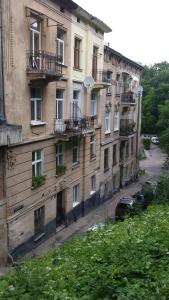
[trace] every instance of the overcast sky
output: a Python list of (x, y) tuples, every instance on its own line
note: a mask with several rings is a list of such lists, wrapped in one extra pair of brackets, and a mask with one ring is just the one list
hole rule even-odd
[(103, 0), (105, 1), (97, 0), (76, 0), (74, 1), (93, 15), (99, 18), (112, 28), (112, 32), (105, 35), (105, 41), (110, 43), (110, 46), (115, 50), (121, 53), (125, 56), (137, 62), (148, 65), (164, 61), (169, 61), (169, 0)]

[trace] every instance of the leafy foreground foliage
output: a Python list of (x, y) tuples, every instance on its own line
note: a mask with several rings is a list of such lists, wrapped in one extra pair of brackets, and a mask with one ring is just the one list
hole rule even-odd
[(63, 246), (49, 252), (48, 255), (42, 258), (30, 258), (19, 267), (12, 273), (7, 274), (0, 282), (0, 299), (37, 300), (69, 300), (97, 300), (102, 299), (106, 300), (110, 299), (127, 300), (146, 299), (150, 300), (169, 299), (169, 206), (160, 204), (149, 207), (145, 213), (130, 219), (114, 224), (110, 224), (103, 228), (95, 232), (88, 233), (69, 242)]
[(156, 192), (156, 202), (159, 203), (169, 204), (169, 172), (159, 178), (157, 185)]

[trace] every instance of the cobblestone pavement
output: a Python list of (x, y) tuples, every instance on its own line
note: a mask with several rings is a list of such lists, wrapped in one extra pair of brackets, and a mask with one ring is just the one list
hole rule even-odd
[[(121, 197), (128, 195), (132, 195), (136, 192), (140, 190), (143, 183), (148, 180), (157, 179), (162, 172), (162, 168), (161, 168), (165, 158), (165, 154), (156, 146), (153, 145), (150, 151), (146, 151), (147, 159), (140, 161), (140, 168), (145, 170), (145, 175), (140, 177), (139, 182), (133, 183), (126, 187), (122, 189), (106, 202), (99, 206), (88, 214), (86, 216), (82, 217), (67, 227), (65, 227), (38, 246), (25, 256), (37, 256), (45, 254), (49, 248), (58, 246), (62, 244), (66, 241), (70, 239), (74, 236), (78, 234), (82, 234), (88, 230), (88, 228), (95, 224), (104, 222), (109, 216), (113, 217), (114, 215), (115, 208)], [(0, 277), (4, 273), (6, 269), (0, 269)]]

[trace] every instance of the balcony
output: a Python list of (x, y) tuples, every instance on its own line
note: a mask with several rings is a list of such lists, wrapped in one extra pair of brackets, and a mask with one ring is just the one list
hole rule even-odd
[(62, 76), (62, 61), (61, 57), (60, 57), (55, 54), (53, 54), (42, 50), (37, 52), (29, 51), (27, 54), (27, 73), (30, 81), (40, 80), (45, 82), (46, 84), (50, 82), (59, 80)]
[(111, 85), (112, 81), (109, 75), (110, 75), (110, 72), (103, 70), (93, 69), (92, 72), (92, 76), (95, 82), (94, 84), (94, 88), (101, 89), (103, 89), (109, 87)]
[(120, 136), (126, 136), (124, 137), (131, 135), (135, 132), (134, 127), (135, 129), (135, 124), (134, 120), (130, 119), (121, 119), (120, 122)]
[(22, 141), (22, 126), (18, 125), (14, 125), (3, 123), (5, 124), (0, 125), (0, 147), (2, 146), (6, 146), (16, 144)]
[(123, 93), (121, 95), (121, 104), (127, 104), (132, 105), (136, 104), (136, 101), (134, 97), (134, 93), (130, 91), (129, 92)]
[(73, 118), (62, 120), (64, 119), (55, 119), (54, 130), (54, 134), (64, 137), (67, 139), (68, 139), (72, 136), (76, 136), (83, 135), (87, 133), (93, 132), (95, 130), (95, 126), (97, 126), (97, 118), (94, 116), (89, 117), (77, 118)]

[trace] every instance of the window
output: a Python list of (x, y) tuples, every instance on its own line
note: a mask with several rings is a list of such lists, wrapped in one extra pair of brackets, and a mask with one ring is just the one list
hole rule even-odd
[(42, 120), (42, 96), (41, 89), (39, 88), (31, 88), (31, 121), (36, 122), (41, 122)]
[(104, 171), (106, 172), (109, 168), (109, 150), (107, 147), (104, 151)]
[(130, 157), (129, 156), (129, 142), (126, 142), (126, 158)]
[(94, 46), (93, 49), (93, 54), (92, 69), (92, 76), (96, 82), (97, 80), (97, 73), (98, 69), (97, 71), (98, 65), (98, 58), (97, 60), (98, 54), (98, 48)]
[(40, 55), (39, 51), (41, 48), (41, 25), (40, 20), (39, 20), (34, 17), (30, 17), (30, 48), (31, 54), (30, 59), (31, 57), (31, 62), (32, 68), (38, 69), (40, 65), (40, 60), (39, 53)]
[(91, 190), (90, 194), (93, 194), (96, 190), (96, 175), (92, 175), (94, 176), (91, 176)]
[(58, 49), (56, 49), (57, 51), (56, 52), (58, 57), (58, 61), (62, 62), (64, 65), (64, 34), (65, 34), (63, 30), (59, 29), (58, 29), (57, 33), (56, 48)]
[(119, 111), (115, 111), (114, 116), (114, 131), (118, 131), (119, 129)]
[(60, 142), (60, 144), (57, 144), (56, 147), (56, 167), (59, 166), (63, 165), (63, 146)]
[(94, 158), (96, 155), (96, 144), (95, 135), (92, 135), (90, 138), (90, 159)]
[(107, 181), (105, 184), (105, 190), (104, 192), (107, 196), (109, 189), (109, 185)]
[(117, 144), (113, 145), (113, 166), (117, 164), (117, 145), (115, 145)]
[(79, 162), (79, 148), (78, 141), (74, 141), (73, 144), (72, 150), (72, 154), (73, 164), (78, 164)]
[(111, 95), (112, 93), (112, 86), (110, 86), (106, 88), (106, 93), (107, 95)]
[(77, 38), (75, 38), (74, 43), (74, 68), (79, 69), (80, 69), (80, 52), (81, 44), (81, 40)]
[(64, 94), (64, 90), (58, 89), (56, 91), (56, 119), (63, 119), (63, 106)]
[(38, 209), (34, 211), (34, 231), (35, 235), (39, 235), (43, 233), (44, 233), (44, 229), (45, 217), (45, 206), (43, 206)]
[(77, 205), (79, 202), (79, 184), (78, 184), (74, 186), (73, 189), (73, 207)]
[(96, 116), (97, 114), (97, 107), (98, 97), (98, 93), (96, 92), (92, 92), (91, 95), (91, 114), (92, 116)]
[(33, 151), (32, 154), (32, 177), (41, 176), (42, 174), (42, 150), (36, 150), (38, 151)]
[(73, 119), (81, 118), (80, 117), (80, 110), (79, 106), (80, 100), (80, 90), (73, 90)]
[(105, 112), (105, 134), (108, 133), (110, 133), (110, 112)]
[(131, 140), (131, 155), (133, 155), (134, 151), (134, 137), (132, 137)]

